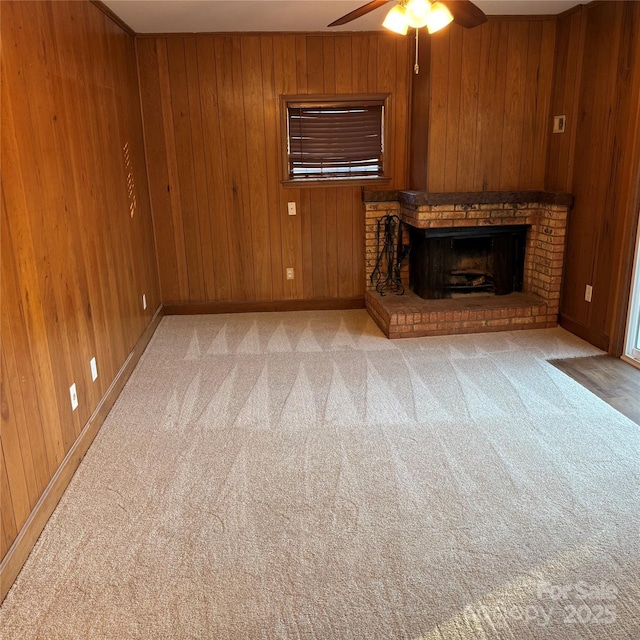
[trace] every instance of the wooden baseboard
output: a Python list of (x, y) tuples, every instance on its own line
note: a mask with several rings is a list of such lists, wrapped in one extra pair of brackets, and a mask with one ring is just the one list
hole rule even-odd
[(292, 311), (360, 309), (365, 307), (365, 298), (363, 297), (307, 300), (294, 300), (251, 302), (204, 302), (200, 303), (182, 302), (164, 303), (163, 308), (164, 315), (224, 314), (229, 313)]
[(19, 573), (82, 460), (152, 337), (164, 313), (161, 305), (142, 335), (122, 366), (115, 378), (84, 427), (74, 444), (65, 457), (18, 534), (15, 540), (0, 564), (0, 603), (3, 601)]
[(604, 351), (608, 351), (609, 347), (609, 336), (607, 336), (591, 329), (561, 313), (559, 317), (559, 322), (560, 326)]

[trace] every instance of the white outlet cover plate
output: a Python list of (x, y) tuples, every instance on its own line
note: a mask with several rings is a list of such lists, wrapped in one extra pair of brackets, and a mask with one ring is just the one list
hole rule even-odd
[(296, 207), (296, 203), (294, 202), (288, 202), (288, 215), (293, 216), (297, 215)]
[(566, 128), (566, 115), (557, 115), (559, 116), (554, 116), (553, 133), (564, 133)]
[(70, 387), (69, 391), (70, 393), (70, 397), (72, 409), (74, 411), (77, 409), (79, 404), (78, 401), (76, 385), (74, 382)]
[(146, 310), (147, 307), (146, 294), (143, 294), (142, 299), (143, 306), (143, 310)]
[(90, 360), (90, 364), (92, 379), (94, 381), (98, 378), (98, 374), (96, 358), (94, 357)]

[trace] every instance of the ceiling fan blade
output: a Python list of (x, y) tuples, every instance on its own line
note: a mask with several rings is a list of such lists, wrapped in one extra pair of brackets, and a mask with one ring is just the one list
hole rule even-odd
[(486, 22), (487, 18), (483, 11), (477, 7), (474, 3), (469, 0), (441, 0), (442, 4), (446, 5), (454, 17), (454, 22), (459, 25), (465, 28), (472, 28), (477, 26)]
[(343, 25), (367, 14), (390, 1), (391, 0), (374, 0), (358, 8), (345, 15), (328, 25), (328, 27)]

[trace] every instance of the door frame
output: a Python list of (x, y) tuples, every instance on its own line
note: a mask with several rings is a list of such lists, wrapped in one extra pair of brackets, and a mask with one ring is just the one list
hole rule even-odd
[(629, 294), (629, 307), (628, 311), (624, 353), (621, 355), (622, 359), (639, 368), (640, 368), (640, 349), (636, 348), (640, 345), (640, 251), (640, 207), (637, 214), (639, 222), (636, 235), (635, 253), (631, 283)]

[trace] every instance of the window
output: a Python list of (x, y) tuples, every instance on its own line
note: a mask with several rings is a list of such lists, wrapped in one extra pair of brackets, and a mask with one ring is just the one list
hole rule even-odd
[(284, 180), (291, 181), (362, 180), (385, 178), (385, 119), (388, 96), (313, 96), (283, 97), (283, 107), (286, 138)]

